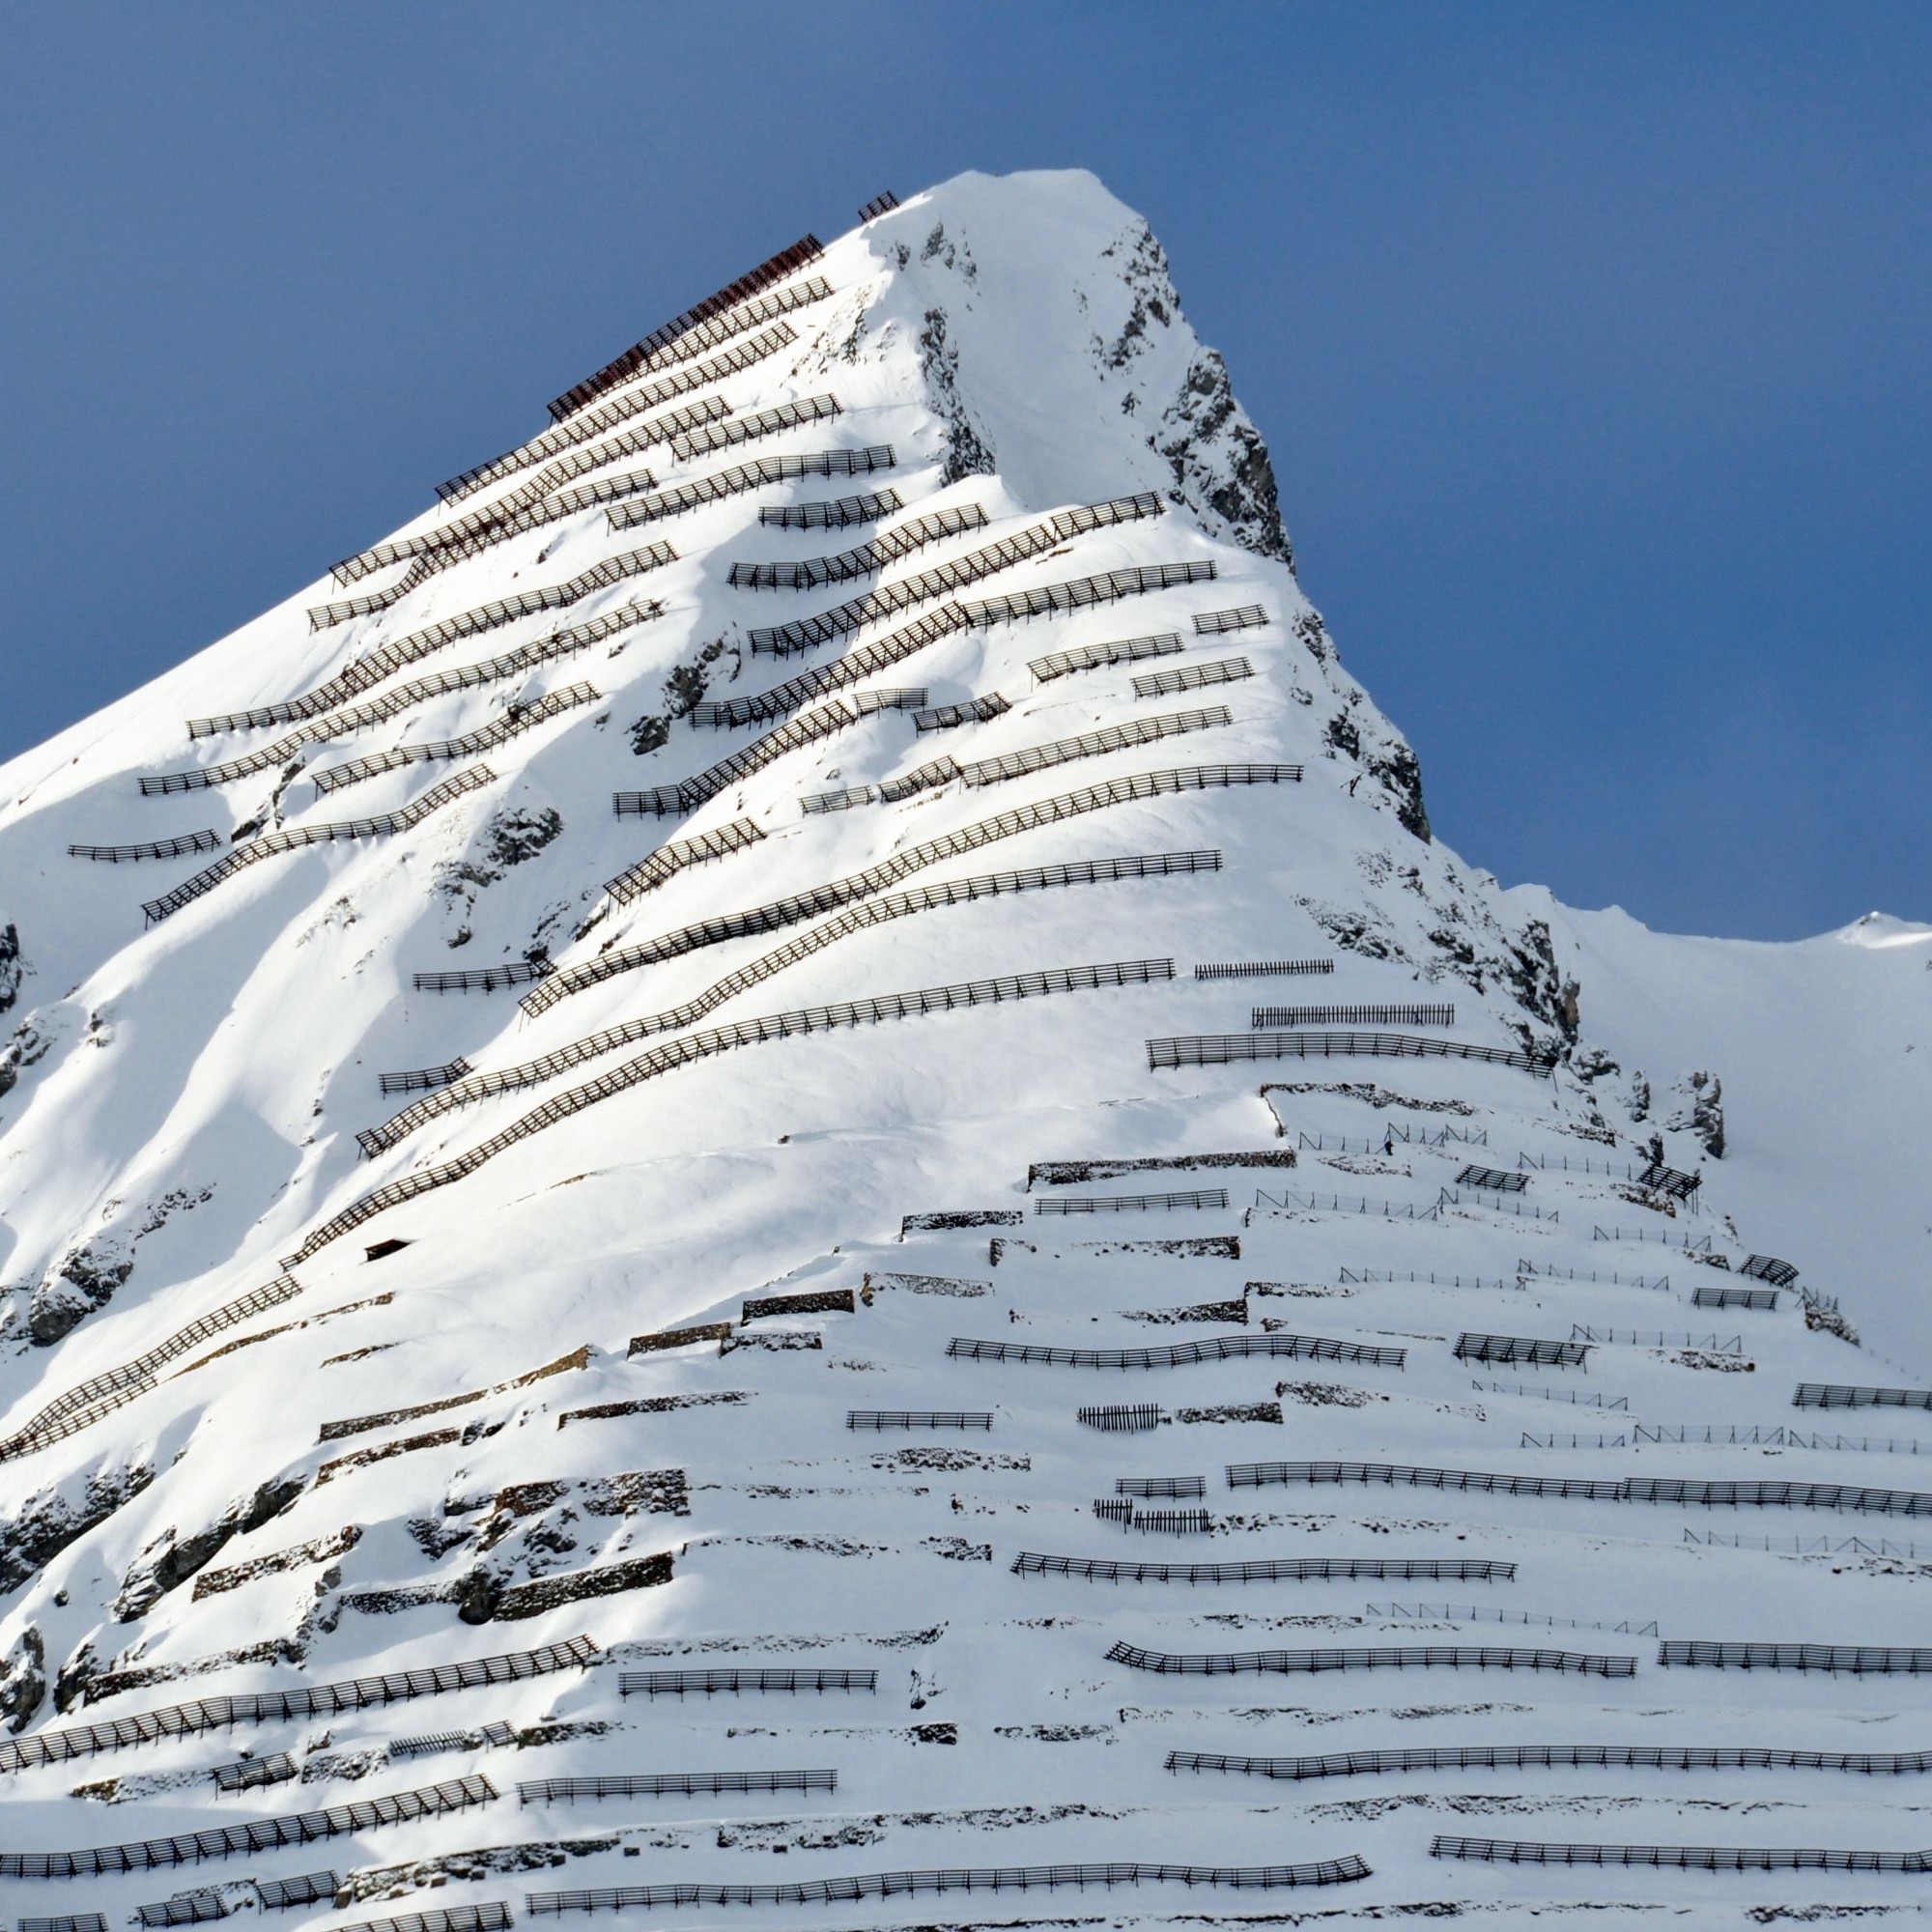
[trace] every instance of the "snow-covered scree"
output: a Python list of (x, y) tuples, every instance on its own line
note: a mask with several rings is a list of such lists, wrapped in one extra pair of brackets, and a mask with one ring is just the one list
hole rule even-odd
[(0, 774), (0, 1889), (14, 1917), (176, 1924), (261, 1908), (293, 1924), (484, 1926), (612, 1905), (693, 1924), (1011, 1924), (1691, 1912), (1701, 1923), (1916, 1910), (1929, 1892), (1932, 1321), (1923, 1314), (1926, 929), (1877, 920), (1798, 948), (1673, 940), (1497, 884), (1433, 840), (1414, 753), (1347, 671), (1295, 578), (1264, 444), (1182, 316), (1158, 242), (1089, 176), (962, 177), (748, 277), (383, 545)]

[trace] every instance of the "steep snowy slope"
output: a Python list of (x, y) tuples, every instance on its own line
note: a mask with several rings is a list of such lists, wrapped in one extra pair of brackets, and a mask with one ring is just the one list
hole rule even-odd
[[(22, 1915), (471, 1927), (611, 1905), (705, 1923), (1154, 1922), (1302, 1911), (1389, 1916), (1616, 1901), (1743, 1917), (1797, 1897), (1911, 1911), (1923, 1891), (1914, 1637), (1923, 1629), (1913, 1416), (1793, 1407), (1797, 1387), (1894, 1388), (1901, 1374), (1846, 1336), (1902, 1296), (1907, 1229), (1813, 1201), (1802, 1144), (1912, 1020), (1905, 933), (1884, 1020), (1849, 1021), (1788, 1086), (1730, 960), (1497, 886), (1432, 839), (1413, 753), (1345, 669), (1295, 579), (1264, 442), (1188, 326), (1148, 227), (1085, 175), (968, 176), (778, 257), (567, 394), (531, 442), (444, 486), (434, 510), (169, 675), (0, 771), (0, 1711), (1, 1884)], [(1762, 982), (1792, 1009), (1866, 994), (1776, 955)], [(1910, 1197), (1915, 1057), (1866, 1111), (1896, 1122), (1895, 1185)]]

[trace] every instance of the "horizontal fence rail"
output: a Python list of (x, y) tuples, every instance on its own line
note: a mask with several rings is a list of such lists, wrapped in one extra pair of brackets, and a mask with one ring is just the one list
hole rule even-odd
[(1018, 835), (1116, 806), (1194, 789), (1283, 782), (1281, 766), (1191, 766), (1124, 776), (1018, 807), (903, 849), (863, 870), (747, 911), (695, 923), (637, 946), (616, 947), (568, 966), (523, 1001), (524, 1010), (532, 1018), (570, 995), (620, 974), (675, 957), (719, 941), (773, 930), (839, 910), (931, 866)]
[(957, 727), (968, 724), (987, 722), (1010, 709), (1009, 701), (1000, 693), (992, 692), (961, 702), (916, 710), (913, 721), (917, 734)]
[(1870, 1775), (1905, 1775), (1932, 1771), (1932, 1751), (1894, 1753), (1842, 1752), (1744, 1747), (1576, 1746), (1526, 1745), (1373, 1749), (1304, 1756), (1264, 1757), (1179, 1750), (1169, 1752), (1165, 1767), (1169, 1772), (1219, 1772), (1294, 1781), (1414, 1771), (1483, 1769), (1622, 1768), (1703, 1771), (1738, 1769), (1809, 1769)]
[(827, 1769), (616, 1775), (561, 1777), (518, 1783), (520, 1804), (565, 1803), (619, 1797), (647, 1797), (795, 1792), (808, 1793), (836, 1791), (838, 1772)]
[(192, 720), (187, 726), (191, 738), (247, 725), (296, 723), (319, 716), (447, 644), (544, 611), (565, 608), (598, 592), (677, 561), (677, 552), (663, 542), (609, 557), (568, 580), (514, 594), (467, 611), (377, 646), (327, 680), (297, 697), (226, 718)]
[(777, 483), (813, 476), (865, 475), (897, 467), (894, 446), (882, 444), (796, 454), (768, 456), (614, 505), (607, 513), (608, 526), (614, 532), (677, 515), (737, 494)]
[(1497, 1363), (1528, 1362), (1535, 1365), (1571, 1367), (1586, 1365), (1589, 1344), (1514, 1336), (1465, 1332), (1459, 1335), (1453, 1352), (1457, 1359)]
[(75, 1759), (122, 1747), (228, 1728), (239, 1723), (298, 1720), (483, 1686), (516, 1682), (587, 1665), (599, 1648), (588, 1636), (536, 1649), (297, 1689), (202, 1699), (104, 1721), (0, 1740), (0, 1772), (10, 1772)]
[(1224, 1187), (1146, 1195), (1115, 1196), (1044, 1196), (1035, 1199), (1036, 1215), (1071, 1215), (1183, 1208), (1226, 1209), (1229, 1196)]
[(1174, 977), (1172, 959), (1105, 962), (923, 989), (770, 1014), (677, 1037), (549, 1099), (505, 1128), (450, 1160), (380, 1185), (309, 1233), (288, 1265), (294, 1265), (388, 1208), (468, 1177), (503, 1150), (608, 1097), (696, 1061), (742, 1046), (815, 1033), (1071, 991), (1150, 983)]
[(486, 1777), (475, 1775), (437, 1785), (312, 1811), (213, 1828), (194, 1833), (71, 1851), (0, 1853), (0, 1876), (36, 1879), (67, 1878), (136, 1871), (281, 1848), (384, 1826), (451, 1814), (496, 1800), (498, 1795)]
[(608, 391), (651, 367), (652, 358), (672, 348), (693, 331), (736, 308), (816, 261), (825, 252), (815, 237), (809, 234), (657, 328), (548, 405), (553, 420), (563, 421)]
[(987, 520), (982, 506), (975, 503), (954, 506), (911, 520), (845, 552), (790, 562), (733, 563), (726, 580), (732, 586), (756, 589), (807, 589), (879, 574), (885, 567), (935, 542), (984, 526)]
[(754, 653), (778, 656), (792, 655), (841, 637), (1044, 554), (1083, 533), (1166, 513), (1164, 501), (1151, 492), (1065, 510), (1013, 532), (965, 555), (865, 594), (836, 608), (776, 627), (754, 629), (748, 634)]
[(1249, 659), (1243, 657), (1217, 661), (1137, 676), (1132, 680), (1134, 695), (1139, 699), (1168, 696), (1186, 691), (1246, 680), (1255, 674)]
[(1260, 605), (1245, 606), (1197, 614), (1193, 621), (1197, 635), (1218, 635), (1252, 628), (1264, 627), (1269, 621), (1266, 611)]
[(386, 1094), (390, 1094), (430, 1091), (450, 1085), (471, 1071), (469, 1062), (459, 1056), (444, 1065), (382, 1074), (380, 1078), (381, 1091)]
[(825, 1903), (952, 1891), (1013, 1891), (1099, 1889), (1163, 1883), (1198, 1888), (1261, 1890), (1327, 1886), (1369, 1878), (1371, 1869), (1358, 1856), (1349, 1856), (1292, 1865), (1227, 1866), (1129, 1862), (895, 1871), (786, 1883), (724, 1885), (672, 1884), (527, 1894), (527, 1910), (534, 1916), (604, 1909), (652, 1909)]
[(547, 957), (515, 961), (497, 967), (438, 972), (419, 972), (412, 976), (413, 990), (437, 992), (489, 992), (515, 985), (531, 983), (546, 979), (554, 969)]
[(171, 838), (133, 844), (107, 846), (85, 844), (69, 844), (68, 856), (97, 862), (120, 864), (170, 858), (218, 849), (224, 841), (221, 833), (209, 829)]
[(1147, 1046), (1151, 1069), (1226, 1064), (1237, 1061), (1344, 1057), (1457, 1059), (1499, 1065), (1526, 1070), (1540, 1077), (1549, 1077), (1549, 1063), (1527, 1053), (1413, 1036), (1377, 1032), (1264, 1033), (1245, 1035), (1204, 1035), (1150, 1039)]
[(688, 431), (670, 440), (670, 451), (680, 460), (688, 460), (842, 414), (844, 408), (836, 396), (828, 393), (799, 399), (749, 415), (723, 418)]
[(1661, 1643), (1658, 1663), (1670, 1667), (1788, 1670), (1835, 1674), (1932, 1674), (1932, 1647), (1667, 1640)]
[(760, 508), (759, 519), (764, 526), (806, 529), (847, 527), (856, 525), (880, 521), (905, 507), (895, 489), (879, 492), (860, 494), (839, 498), (784, 505), (771, 505)]
[(1421, 1005), (1320, 1005), (1254, 1008), (1251, 1025), (1257, 1030), (1311, 1026), (1408, 1024), (1417, 1025), (1455, 1025), (1454, 1005), (1425, 1004)]
[(1932, 1410), (1932, 1390), (1859, 1386), (1819, 1383), (1800, 1383), (1792, 1401), (1796, 1406), (1826, 1408), (1876, 1406)]
[(692, 1025), (733, 997), (853, 933), (926, 910), (1034, 890), (1218, 870), (1220, 853), (1210, 851), (1144, 855), (975, 876), (863, 901), (739, 968), (677, 1008), (604, 1030), (532, 1061), (468, 1078), (431, 1099), (412, 1104), (379, 1127), (358, 1131), (357, 1142), (366, 1155), (381, 1151), (447, 1111), (500, 1093), (535, 1085), (626, 1044)]
[[(306, 746), (341, 737), (402, 713), (431, 697), (518, 676), (558, 658), (568, 656), (662, 615), (664, 607), (656, 601), (634, 600), (616, 609), (485, 662), (431, 673), (394, 688), (368, 702), (329, 715), (267, 746), (213, 766), (143, 778), (138, 781), (143, 795), (207, 788), (290, 763)], [(258, 712), (204, 721), (211, 732), (235, 730), (269, 722)]]
[(958, 1430), (991, 1430), (994, 1415), (989, 1411), (877, 1410), (849, 1410), (846, 1419), (847, 1430), (880, 1432), (895, 1430), (953, 1429)]
[(1156, 1673), (1206, 1676), (1244, 1674), (1301, 1674), (1380, 1669), (1493, 1669), (1546, 1671), (1617, 1678), (1635, 1675), (1635, 1659), (1533, 1647), (1470, 1645), (1365, 1647), (1191, 1654), (1152, 1651), (1119, 1641), (1106, 1653), (1107, 1661)]
[(1776, 1870), (1918, 1873), (1932, 1872), (1932, 1852), (1817, 1849), (1782, 1846), (1719, 1847), (1555, 1843), (1438, 1835), (1431, 1840), (1431, 1857), (1488, 1862), (1545, 1865), (1644, 1867), (1718, 1871)]
[(726, 1668), (620, 1672), (620, 1694), (649, 1696), (701, 1694), (874, 1692), (877, 1686), (877, 1671), (869, 1668)]
[(1233, 724), (1233, 715), (1223, 706), (1133, 721), (960, 766), (959, 775), (968, 787), (980, 787), (1048, 769), (1063, 763), (1164, 740), (1172, 736)]
[(617, 904), (628, 904), (690, 866), (720, 859), (760, 841), (767, 835), (750, 818), (740, 818), (721, 827), (668, 843), (642, 861), (605, 883), (604, 892)]
[(1514, 1562), (1480, 1558), (1374, 1557), (1311, 1557), (1188, 1563), (1104, 1560), (1022, 1551), (1010, 1566), (1012, 1574), (1063, 1576), (1113, 1582), (1178, 1582), (1189, 1585), (1280, 1581), (1405, 1580), (1509, 1581), (1515, 1577)]
[[(0, 1462), (8, 1461), (67, 1438), (120, 1408), (134, 1396), (157, 1385), (160, 1369), (207, 1339), (301, 1293), (301, 1284), (286, 1273), (187, 1323), (129, 1361), (81, 1381), (38, 1410), (15, 1435), (0, 1442)], [(4, 1746), (0, 1746), (0, 1772), (12, 1768), (5, 1760)]]
[(1125, 1370), (1151, 1370), (1226, 1359), (1256, 1357), (1332, 1360), (1402, 1368), (1406, 1358), (1406, 1350), (1278, 1331), (1268, 1333), (1225, 1335), (1179, 1345), (1132, 1349), (1071, 1349), (1043, 1345), (953, 1338), (947, 1347), (948, 1356), (975, 1360), (1042, 1362), (1056, 1365)]
[(453, 739), (404, 745), (310, 774), (310, 781), (319, 793), (326, 794), (383, 773), (416, 763), (453, 759), (491, 750), (569, 711), (601, 701), (602, 693), (585, 681), (551, 693), (529, 707), (512, 706), (491, 724)]
[(495, 782), (496, 775), (487, 765), (477, 765), (445, 780), (398, 811), (349, 821), (286, 827), (232, 848), (220, 860), (156, 899), (143, 903), (147, 924), (159, 923), (240, 871), (265, 858), (313, 845), (391, 835), (412, 829), (441, 807), (477, 788)]
[(1193, 975), (1199, 980), (1309, 975), (1331, 975), (1336, 968), (1333, 958), (1310, 958), (1255, 962), (1215, 962), (1197, 964)]
[(1188, 647), (1179, 633), (1165, 633), (1105, 642), (1077, 646), (1030, 661), (1029, 668), (1037, 683), (1043, 683), (1067, 674), (1182, 652)]
[(1231, 1489), (1287, 1484), (1376, 1484), (1549, 1497), (1558, 1499), (1729, 1507), (1814, 1508), (1915, 1517), (1932, 1515), (1932, 1493), (1864, 1488), (1828, 1483), (1699, 1480), (1672, 1478), (1592, 1478), (1507, 1474), (1393, 1463), (1321, 1461), (1228, 1465), (1227, 1478)]

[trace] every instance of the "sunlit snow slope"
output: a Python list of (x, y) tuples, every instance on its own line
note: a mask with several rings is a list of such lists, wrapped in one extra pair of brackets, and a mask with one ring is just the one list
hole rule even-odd
[(1025, 1924), (1676, 1909), (1727, 1924), (1792, 1903), (1907, 1913), (1928, 1894), (1925, 1564), (1932, 1556), (1923, 1140), (1929, 930), (1880, 921), (1791, 949), (1663, 938), (1473, 871), (1432, 838), (1414, 754), (1347, 672), (1295, 578), (1263, 440), (1184, 319), (1153, 236), (1085, 174), (963, 178), (775, 259), (562, 398), (532, 442), (448, 484), (422, 518), (165, 677), (0, 770), (0, 1894), (24, 1920), (481, 1927), (615, 1905), (651, 1923)]

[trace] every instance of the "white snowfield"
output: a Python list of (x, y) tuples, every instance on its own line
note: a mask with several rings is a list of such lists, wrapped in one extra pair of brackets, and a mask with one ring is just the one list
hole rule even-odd
[(1346, 670), (1294, 576), (1263, 440), (1186, 322), (1148, 227), (1085, 174), (961, 177), (752, 277), (412, 526), (0, 773), (0, 1898), (21, 1923), (486, 1927), (618, 1907), (644, 1924), (858, 1926), (1622, 1919), (1910, 1915), (1932, 1896), (1932, 1318), (1926, 1306), (1929, 928), (1879, 918), (1795, 947), (1670, 938), (1495, 883), (1432, 839), (1409, 747)]

